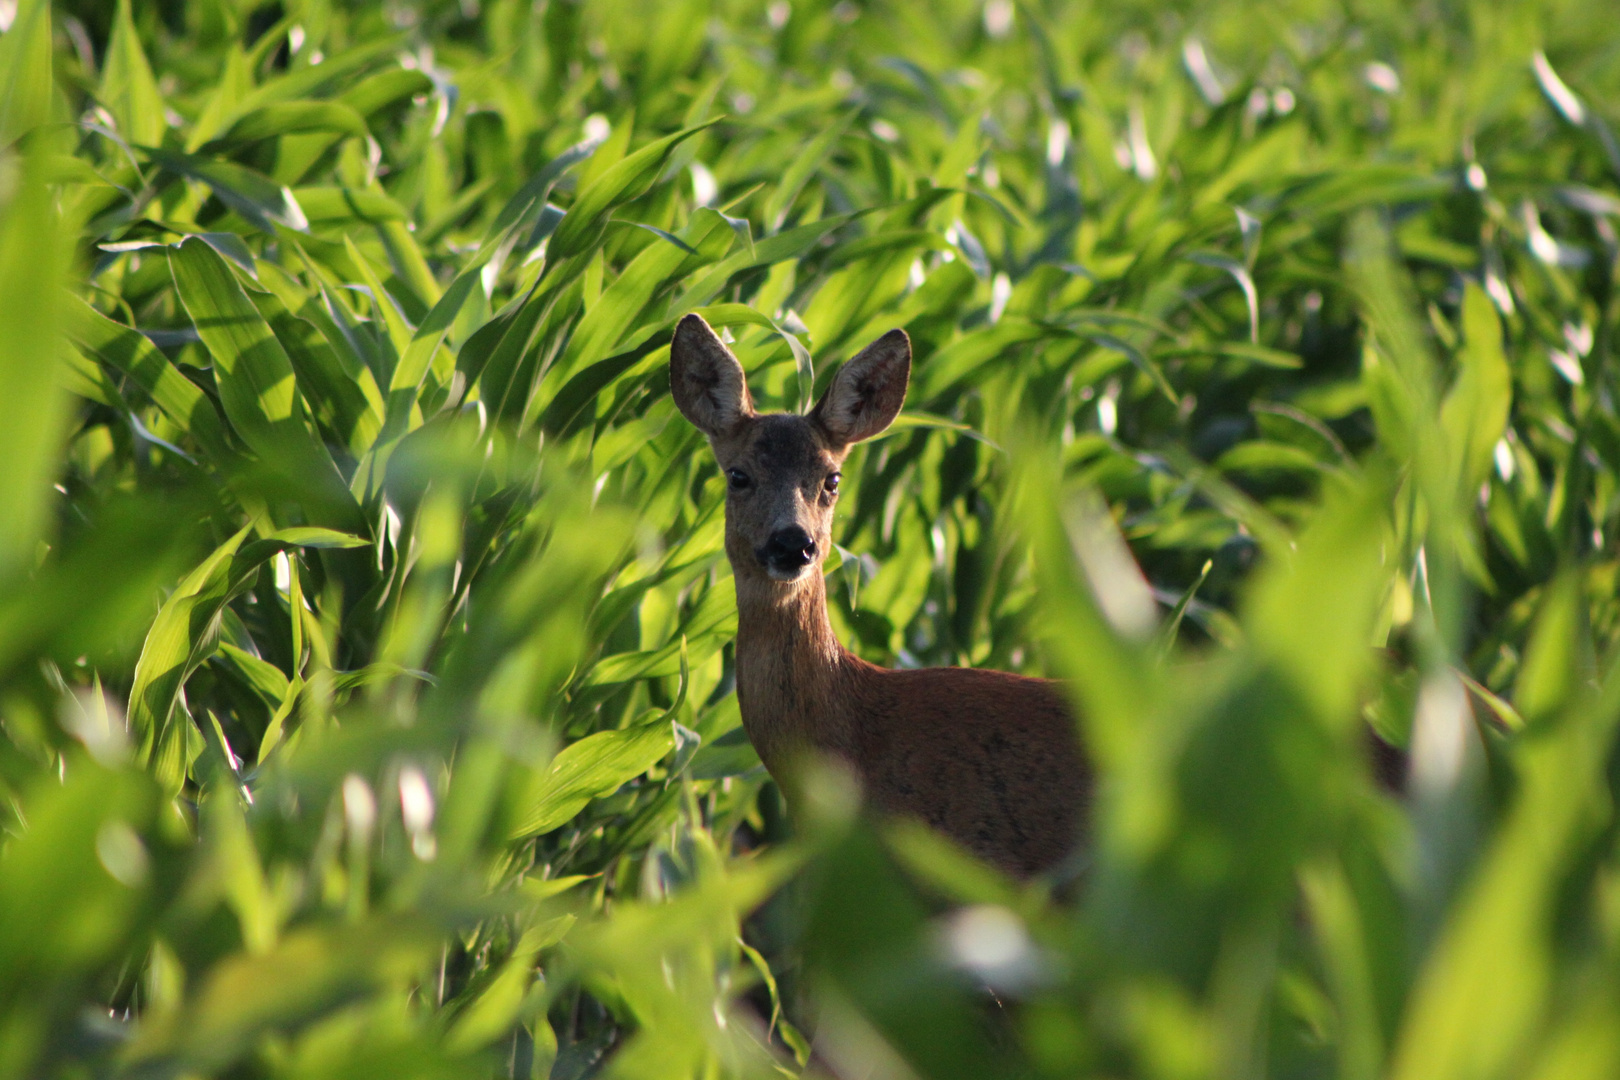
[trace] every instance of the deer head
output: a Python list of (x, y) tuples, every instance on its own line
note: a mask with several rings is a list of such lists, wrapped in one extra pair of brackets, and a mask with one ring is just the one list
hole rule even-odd
[(831, 525), (842, 465), (850, 447), (885, 430), (899, 413), (906, 393), (910, 367), (910, 342), (902, 330), (889, 331), (844, 365), (809, 415), (755, 412), (741, 364), (700, 315), (690, 314), (680, 321), (671, 346), (671, 391), (680, 412), (706, 435), (727, 480), (726, 550), (737, 577), (792, 584), (818, 571), (831, 545)]

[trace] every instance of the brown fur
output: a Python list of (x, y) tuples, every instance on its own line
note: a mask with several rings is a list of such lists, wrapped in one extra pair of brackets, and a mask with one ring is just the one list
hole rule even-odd
[[(909, 343), (900, 331), (891, 332), (845, 365), (810, 417), (754, 413), (739, 364), (699, 316), (683, 319), (672, 347), (671, 385), (679, 408), (706, 433), (723, 470), (749, 479), (728, 493), (726, 548), (736, 579), (739, 619), (736, 649), (737, 690), (744, 727), (770, 773), (789, 780), (795, 759), (809, 750), (836, 756), (853, 768), (873, 804), (885, 811), (919, 818), (982, 857), (1020, 876), (1055, 866), (1077, 846), (1092, 786), (1068, 703), (1053, 683), (1002, 672), (959, 668), (887, 670), (862, 661), (838, 643), (828, 619), (822, 563), (829, 548), (836, 493), (826, 482), (840, 467), (852, 443), (884, 430), (901, 408), (909, 370)], [(790, 581), (768, 570), (760, 555), (775, 530), (801, 527), (815, 543), (814, 560)]]

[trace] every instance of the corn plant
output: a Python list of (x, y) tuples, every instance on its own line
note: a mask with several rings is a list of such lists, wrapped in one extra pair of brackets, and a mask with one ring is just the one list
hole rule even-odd
[[(1620, 1068), (1616, 814), (1620, 428), (1615, 371), (1620, 25), (1604, 2), (1400, 6), (754, 0), (86, 3), (0, 5), (0, 506), (0, 1076), (1231, 1077), (1454, 1078), (1612, 1076)], [(694, 310), (727, 335), (764, 407), (805, 409), (856, 347), (899, 325), (917, 354), (907, 412), (848, 463), (829, 592), (836, 631), (862, 657), (891, 666), (971, 664), (1065, 678), (1100, 785), (1085, 856), (1060, 877), (1011, 882), (913, 822), (872, 820), (835, 766), (813, 776), (791, 809), (745, 740), (733, 691), (734, 592), (722, 549), (724, 479), (667, 394), (670, 331)]]

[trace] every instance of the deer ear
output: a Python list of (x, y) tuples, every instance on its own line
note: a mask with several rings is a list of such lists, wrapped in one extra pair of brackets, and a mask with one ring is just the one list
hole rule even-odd
[(755, 415), (744, 372), (739, 362), (701, 316), (694, 313), (684, 317), (677, 326), (671, 346), (670, 375), (671, 393), (680, 412), (707, 436), (720, 437), (730, 433), (742, 421)]
[(909, 379), (911, 352), (909, 339), (903, 330), (896, 329), (882, 336), (845, 364), (837, 373), (831, 385), (810, 415), (835, 445), (846, 445), (873, 437), (887, 428), (899, 413), (904, 401)]

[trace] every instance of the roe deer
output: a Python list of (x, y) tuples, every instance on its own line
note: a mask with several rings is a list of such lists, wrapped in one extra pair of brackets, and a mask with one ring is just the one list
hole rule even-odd
[(888, 670), (861, 660), (840, 645), (829, 622), (823, 573), (842, 463), (852, 445), (886, 430), (903, 405), (910, 369), (910, 342), (902, 330), (890, 331), (845, 364), (809, 415), (755, 413), (742, 366), (702, 318), (692, 313), (679, 322), (671, 347), (671, 391), (680, 412), (707, 436), (727, 481), (725, 548), (734, 572), (739, 615), (736, 643), (736, 686), (744, 729), (769, 772), (780, 781), (805, 749), (833, 755), (850, 765), (879, 810), (921, 819), (983, 858), (1021, 877), (1052, 867), (1077, 847), (1092, 788), (1071, 709), (1055, 683), (996, 671), (958, 668)]

